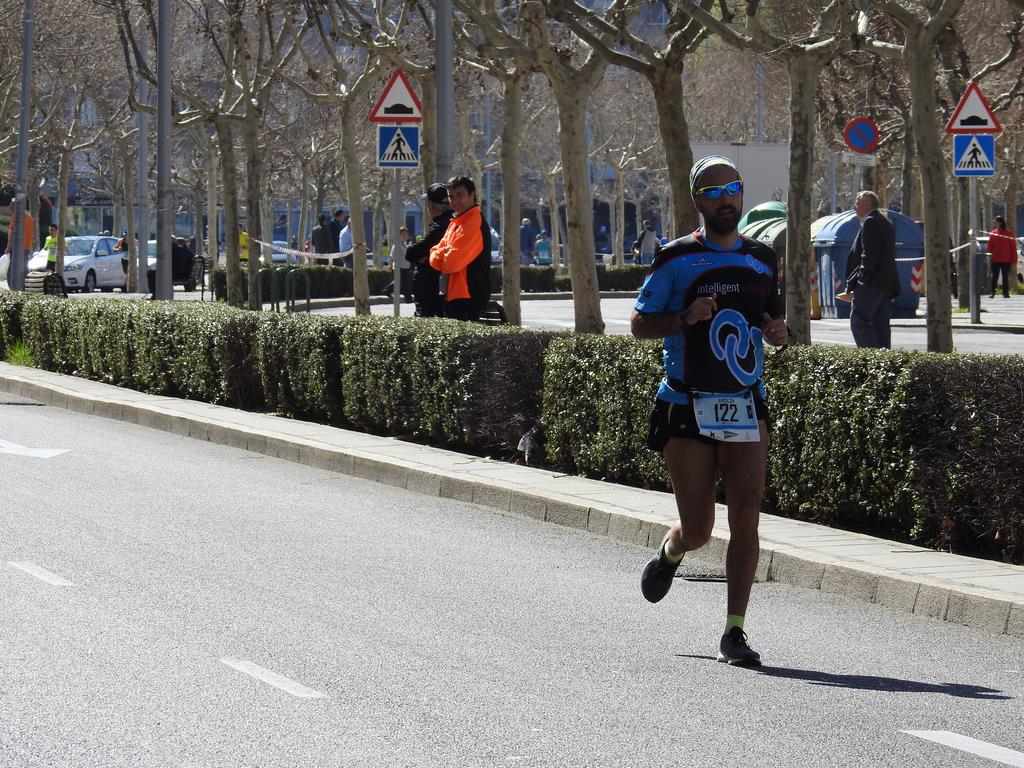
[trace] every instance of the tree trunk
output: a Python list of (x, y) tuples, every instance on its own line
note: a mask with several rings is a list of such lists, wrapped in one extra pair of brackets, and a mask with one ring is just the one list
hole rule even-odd
[[(265, 230), (264, 235), (261, 239), (268, 244), (273, 242), (273, 226), (271, 194), (270, 190), (266, 190), (260, 201), (261, 224), (263, 229)], [(261, 252), (264, 266), (273, 268), (272, 248), (270, 244), (262, 247)]]
[(209, 136), (206, 147), (207, 171), (207, 186), (206, 209), (207, 226), (206, 241), (206, 257), (211, 260), (212, 267), (217, 267), (218, 259), (217, 194), (217, 153), (216, 136)]
[(622, 168), (613, 165), (614, 175), (614, 210), (612, 234), (613, 242), (613, 263), (617, 266), (622, 266), (624, 262), (625, 216), (625, 194)]
[[(63, 275), (66, 246), (66, 231), (68, 224), (67, 210), (68, 206), (68, 189), (71, 171), (71, 152), (62, 150), (60, 153), (57, 200), (58, 215), (57, 219), (58, 229), (58, 234), (56, 260), (56, 274)], [(79, 277), (80, 285), (84, 283), (85, 275)]]
[(124, 193), (126, 226), (128, 235), (125, 239), (125, 244), (128, 254), (128, 269), (126, 277), (126, 290), (130, 293), (138, 292), (138, 248), (135, 235), (136, 231), (134, 204), (135, 187), (131, 154), (123, 141), (116, 142), (119, 155), (124, 171), (122, 178)]
[(915, 33), (908, 29), (903, 53), (909, 72), (912, 97), (912, 131), (916, 138), (918, 158), (922, 180), (923, 196), (926, 268), (929, 300), (927, 304), (927, 328), (928, 352), (953, 352), (953, 346), (950, 303), (947, 201), (945, 184), (947, 171), (935, 123), (935, 116), (938, 111), (935, 89), (934, 45), (930, 37), (920, 30)]
[(810, 235), (811, 215), (811, 199), (813, 188), (813, 156), (816, 120), (815, 101), (818, 76), (823, 63), (814, 56), (793, 56), (787, 61), (790, 85), (791, 135), (790, 140), (789, 195), (787, 222), (787, 244), (785, 258), (785, 316), (794, 333), (796, 343), (811, 344), (809, 278), (814, 261)]
[[(309, 193), (309, 170), (307, 161), (303, 161), (300, 166), (300, 207), (298, 233), (299, 249), (304, 249), (305, 243), (311, 236), (311, 225)], [(312, 220), (318, 221), (319, 210), (312, 216)], [(309, 262), (308, 255), (305, 262)]]
[(263, 238), (261, 217), (262, 179), (262, 169), (263, 161), (258, 142), (259, 116), (254, 114), (247, 114), (242, 131), (246, 163), (246, 197), (247, 219), (246, 229), (249, 238), (247, 274), (249, 292), (248, 297), (248, 307), (253, 310), (262, 310), (262, 304), (265, 297), (261, 297), (261, 288), (259, 276), (260, 262), (260, 247), (256, 241)]
[(112, 174), (112, 202), (113, 206), (112, 215), (112, 225), (111, 234), (118, 238), (124, 227), (123, 212), (123, 186), (121, 174), (116, 168)]
[(914, 144), (914, 136), (905, 123), (901, 151), (901, 175), (900, 179), (902, 212), (907, 216), (918, 221), (917, 200), (914, 190), (914, 183), (913, 172), (915, 159)]
[[(547, 203), (549, 223), (548, 229), (551, 236), (552, 262), (553, 266), (557, 268), (562, 262), (560, 257), (563, 242), (561, 238), (559, 223), (559, 203), (557, 195), (556, 175), (548, 173), (545, 177), (547, 192)], [(564, 263), (568, 264), (568, 257)]]
[(342, 103), (341, 111), (342, 153), (349, 207), (351, 229), (353, 237), (353, 289), (356, 315), (370, 315), (368, 276), (366, 262), (366, 236), (363, 215), (363, 205), (361, 189), (359, 156), (355, 136), (351, 98), (345, 98)]
[[(579, 333), (603, 333), (604, 323), (602, 318), (596, 266), (593, 227), (593, 198), (589, 176), (586, 136), (587, 92), (570, 81), (551, 80), (559, 108), (559, 140), (565, 186), (568, 234), (568, 254), (574, 306), (575, 330)], [(553, 228), (557, 228), (558, 208), (555, 203)]]
[(522, 325), (520, 298), (521, 288), (518, 225), (521, 218), (520, 203), (520, 161), (523, 118), (522, 109), (521, 85), (524, 76), (520, 74), (503, 79), (503, 120), (500, 165), (503, 192), (502, 199), (502, 218), (503, 226), (502, 249), (502, 303), (509, 324)]
[(423, 181), (424, 191), (434, 182), (448, 180), (436, 178), (437, 170), (436, 166), (437, 158), (436, 123), (436, 75), (432, 68), (429, 73), (416, 79), (420, 85), (420, 90), (423, 118), (421, 125), (420, 148), (420, 164)]
[(652, 75), (649, 79), (654, 96), (658, 119), (658, 125), (662, 140), (672, 193), (670, 197), (671, 213), (675, 233), (691, 232), (697, 227), (698, 219), (688, 187), (689, 173), (694, 161), (690, 143), (688, 124), (686, 120), (681, 73), (662, 62), (652, 68)]
[(243, 299), (240, 270), (237, 183), (237, 170), (235, 162), (232, 129), (225, 118), (215, 123), (216, 133), (219, 145), (223, 180), (225, 243), (225, 260), (227, 299), (228, 304), (232, 306), (243, 306)]

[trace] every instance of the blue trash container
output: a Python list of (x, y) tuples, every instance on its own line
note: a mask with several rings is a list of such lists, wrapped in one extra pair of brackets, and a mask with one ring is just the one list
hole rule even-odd
[[(815, 233), (812, 242), (819, 272), (819, 291), (823, 317), (844, 319), (850, 317), (851, 303), (836, 299), (836, 294), (844, 291), (848, 257), (860, 228), (860, 223), (852, 210), (817, 220), (811, 228)], [(921, 297), (911, 288), (911, 275), (915, 266), (923, 265), (924, 246), (923, 229), (912, 219), (898, 212), (882, 210), (895, 228), (897, 268), (902, 292), (893, 300), (891, 316), (895, 318), (915, 318)]]

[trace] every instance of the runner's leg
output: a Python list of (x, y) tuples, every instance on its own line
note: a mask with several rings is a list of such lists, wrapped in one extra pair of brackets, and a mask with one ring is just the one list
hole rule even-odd
[(671, 438), (665, 446), (663, 454), (672, 483), (681, 522), (672, 525), (667, 548), (671, 554), (677, 554), (701, 548), (710, 538), (714, 522), (714, 497), (716, 462), (716, 446), (696, 439)]
[(730, 529), (726, 568), (727, 580), (727, 611), (729, 615), (745, 616), (759, 555), (758, 520), (765, 484), (768, 438), (765, 422), (759, 420), (760, 443), (719, 443), (717, 447), (718, 461), (723, 473)]

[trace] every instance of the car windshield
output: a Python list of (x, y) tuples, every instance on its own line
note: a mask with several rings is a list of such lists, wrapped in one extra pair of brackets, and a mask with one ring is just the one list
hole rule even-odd
[(71, 238), (67, 240), (67, 256), (85, 256), (91, 254), (94, 240)]

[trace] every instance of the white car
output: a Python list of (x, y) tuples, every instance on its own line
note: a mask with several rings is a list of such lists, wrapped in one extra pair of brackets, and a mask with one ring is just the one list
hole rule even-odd
[[(117, 238), (92, 236), (75, 236), (66, 238), (67, 249), (64, 260), (64, 279), (68, 289), (90, 293), (97, 288), (106, 291), (125, 287), (126, 277), (122, 262), (122, 253), (113, 251)], [(47, 250), (39, 250), (28, 262), (29, 271), (46, 271)]]

